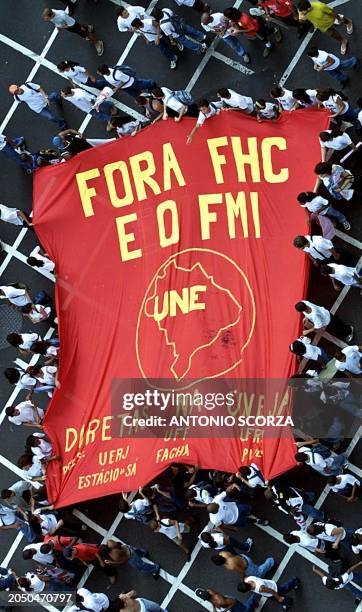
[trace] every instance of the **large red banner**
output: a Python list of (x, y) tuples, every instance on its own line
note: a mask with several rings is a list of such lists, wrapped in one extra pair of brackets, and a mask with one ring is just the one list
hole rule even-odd
[(189, 379), (199, 380), (225, 378), (286, 379), (296, 366), (287, 347), (299, 332), (299, 318), (293, 306), (303, 295), (306, 281), (306, 258), (291, 245), (294, 236), (305, 231), (305, 217), (296, 202), (296, 194), (314, 184), (313, 166), (321, 158), (317, 133), (328, 125), (328, 115), (323, 112), (300, 111), (283, 114), (279, 121), (259, 123), (253, 118), (229, 111), (207, 121), (190, 146), (185, 143), (193, 121), (187, 118), (177, 125), (162, 121), (141, 131), (135, 138), (129, 137), (86, 151), (67, 162), (36, 172), (34, 191), (34, 222), (40, 241), (57, 267), (56, 293), (61, 347), (59, 389), (55, 392), (45, 418), (45, 430), (61, 460), (49, 464), (47, 485), (51, 501), (62, 506), (121, 491), (128, 491), (147, 483), (173, 461), (230, 471), (256, 460), (267, 479), (295, 466), (293, 438), (254, 439), (252, 435), (217, 442), (211, 439), (121, 438), (113, 434), (117, 415), (111, 406), (111, 389), (114, 378), (133, 379), (169, 379), (181, 390)]

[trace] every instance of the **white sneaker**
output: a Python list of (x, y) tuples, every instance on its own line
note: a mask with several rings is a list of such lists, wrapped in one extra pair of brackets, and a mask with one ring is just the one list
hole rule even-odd
[(104, 52), (104, 45), (103, 41), (99, 40), (97, 44), (96, 45), (96, 51), (98, 56), (102, 56)]
[(170, 61), (170, 69), (172, 70), (176, 68), (177, 66), (177, 61), (178, 57), (177, 59), (173, 60)]
[(201, 48), (201, 52), (204, 53), (207, 51), (207, 45), (204, 43), (202, 43)]
[(180, 42), (177, 39), (176, 43), (177, 47), (179, 50), (179, 51), (183, 51), (184, 49), (184, 45)]

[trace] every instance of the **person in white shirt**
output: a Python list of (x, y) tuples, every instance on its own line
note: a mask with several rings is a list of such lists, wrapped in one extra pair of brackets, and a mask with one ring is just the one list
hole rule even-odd
[(115, 93), (120, 89), (134, 98), (136, 98), (144, 92), (149, 91), (156, 86), (156, 82), (151, 79), (141, 79), (137, 77), (135, 71), (129, 67), (120, 65), (121, 66), (109, 67), (106, 63), (97, 68), (97, 74), (103, 77), (107, 85), (110, 85)]
[(315, 192), (302, 192), (296, 197), (301, 207), (305, 209), (307, 213), (308, 222), (309, 224), (309, 217), (308, 212), (319, 216), (326, 216), (335, 220), (342, 225), (343, 229), (348, 231), (351, 229), (351, 225), (343, 213), (331, 205), (329, 201)]
[(176, 68), (178, 59), (178, 56), (174, 53), (166, 42), (161, 31), (160, 25), (156, 20), (151, 17), (146, 17), (142, 18), (136, 17), (131, 24), (133, 31), (141, 37), (147, 45), (156, 46), (170, 63), (170, 67), (172, 70)]
[(313, 61), (315, 71), (326, 72), (337, 79), (343, 87), (348, 83), (350, 79), (342, 69), (345, 68), (353, 68), (358, 71), (359, 65), (359, 61), (357, 57), (353, 56), (347, 59), (339, 59), (336, 55), (317, 48), (318, 47), (311, 47), (307, 49), (306, 55)]
[(109, 100), (105, 100), (99, 105), (98, 110), (95, 108), (96, 96), (80, 88), (74, 88), (67, 86), (61, 90), (62, 97), (70, 102), (79, 109), (95, 118), (96, 118), (108, 123), (114, 113), (113, 108), (113, 103)]
[(339, 255), (335, 250), (332, 241), (317, 235), (312, 236), (308, 235), (302, 236), (300, 235), (295, 237), (293, 244), (295, 247), (301, 250), (308, 255), (308, 257), (312, 260), (313, 264), (317, 266), (321, 263), (326, 263), (333, 258), (338, 259)]
[(33, 456), (37, 457), (41, 460), (45, 458), (46, 459), (52, 456), (52, 445), (49, 441), (45, 440), (45, 433), (32, 433), (26, 440), (26, 448), (29, 448)]
[(341, 285), (348, 286), (354, 286), (362, 289), (362, 276), (360, 276), (356, 268), (347, 266), (340, 264), (330, 264), (322, 266), (320, 270), (323, 275), (330, 277), (334, 288), (337, 292), (341, 289)]
[(307, 336), (316, 331), (326, 330), (347, 342), (351, 341), (353, 336), (354, 330), (353, 326), (345, 324), (338, 315), (333, 314), (325, 308), (315, 304), (307, 300), (303, 300), (295, 304), (296, 311), (304, 314), (303, 323), (304, 328), (303, 332), (303, 336)]
[(362, 347), (357, 345), (349, 346), (344, 348), (340, 351), (336, 353), (336, 358), (335, 365), (338, 371), (345, 372), (348, 374), (356, 375), (358, 376), (362, 374)]
[(27, 290), (23, 288), (18, 287), (15, 285), (7, 285), (9, 286), (3, 285), (5, 286), (0, 286), (0, 298), (6, 298), (9, 302), (11, 304), (17, 307), (22, 307), (26, 305), (31, 303), (31, 298)]
[(183, 90), (178, 90), (174, 91), (166, 87), (156, 87), (151, 90), (152, 97), (162, 103), (163, 107), (162, 120), (167, 120), (169, 116), (174, 118), (176, 122), (180, 121), (184, 115), (194, 117), (198, 117), (199, 111), (197, 105), (192, 100), (191, 95)]
[(318, 93), (316, 89), (305, 89), (299, 88), (294, 90), (293, 90), (292, 94), (294, 99), (296, 100), (295, 104), (295, 108), (309, 108), (318, 105), (317, 94)]
[(28, 264), (33, 267), (40, 268), (45, 271), (50, 272), (54, 272), (55, 263), (49, 259), (47, 255), (42, 250), (40, 246), (36, 246), (32, 251), (29, 256), (27, 260)]
[(297, 443), (298, 451), (295, 455), (295, 459), (300, 465), (305, 464), (325, 476), (338, 475), (342, 473), (343, 468), (347, 462), (346, 456), (342, 454), (338, 455), (332, 454), (329, 450), (329, 455), (324, 457), (321, 453), (322, 451), (318, 452), (318, 446), (314, 450), (314, 443), (310, 446), (302, 445), (306, 443), (300, 442)]
[(142, 19), (146, 17), (146, 9), (141, 6), (128, 5), (119, 7), (116, 11), (117, 17), (117, 27), (120, 32), (133, 32), (132, 21), (137, 17)]
[(275, 104), (271, 103), (259, 98), (259, 99), (255, 101), (254, 108), (258, 122), (262, 122), (264, 120), (277, 120), (280, 115), (279, 107)]
[(207, 506), (206, 510), (209, 514), (209, 519), (215, 529), (219, 527), (222, 529), (230, 525), (238, 527), (244, 526), (247, 524), (260, 524), (265, 525), (270, 524), (268, 520), (260, 518), (251, 513), (252, 509), (250, 505), (244, 504), (240, 504), (227, 498), (227, 492), (225, 491), (215, 496), (213, 502)]
[(76, 34), (84, 39), (89, 40), (94, 46), (99, 57), (104, 53), (104, 46), (103, 41), (97, 39), (94, 33), (94, 26), (90, 25), (83, 25), (78, 22), (63, 10), (60, 10), (45, 8), (42, 14), (43, 20), (47, 22), (51, 22), (58, 30), (71, 32)]
[(199, 483), (190, 485), (185, 494), (185, 498), (187, 502), (188, 507), (204, 508), (213, 501), (213, 496), (210, 491), (210, 485), (207, 483)]
[(246, 114), (252, 114), (254, 111), (254, 103), (252, 98), (244, 95), (240, 94), (233, 90), (224, 88), (220, 88), (217, 93), (218, 97), (222, 102), (223, 104), (222, 110), (233, 110), (240, 111)]
[(44, 473), (45, 465), (41, 461), (39, 457), (31, 455), (32, 454), (26, 453), (19, 457), (17, 464), (20, 469), (23, 470), (23, 478), (28, 481), (31, 480), (31, 481), (44, 480)]
[(339, 576), (331, 576), (313, 565), (313, 572), (322, 578), (322, 582), (327, 589), (332, 591), (342, 589), (344, 588), (348, 590), (355, 596), (356, 600), (361, 601), (362, 599), (362, 589), (355, 586), (351, 583), (355, 580), (360, 578), (361, 574), (354, 571), (362, 565), (362, 561), (361, 561), (347, 569), (344, 573)]
[(45, 320), (49, 319), (51, 312), (51, 306), (44, 306), (40, 304), (28, 304), (22, 307), (21, 311), (24, 317), (29, 318), (33, 324), (37, 324)]
[(196, 53), (200, 54), (205, 52), (207, 48), (204, 42), (207, 35), (186, 23), (184, 19), (181, 20), (171, 9), (167, 8), (160, 9), (156, 7), (152, 10), (152, 15), (154, 18), (160, 25), (161, 30), (168, 39), (171, 45), (176, 45), (179, 51), (183, 51), (184, 47), (185, 47)]
[(288, 609), (290, 605), (283, 606), (284, 601), (288, 599), (284, 596), (292, 590), (296, 590), (302, 585), (298, 577), (292, 577), (282, 584), (278, 585), (275, 581), (257, 577), (255, 576), (248, 576), (250, 577), (245, 577), (243, 582), (240, 582), (237, 588), (239, 592), (246, 593), (253, 592), (263, 597), (270, 598), (274, 598), (278, 603), (282, 604), (282, 609)]
[(210, 7), (202, 0), (175, 0), (175, 3), (179, 6), (183, 6), (192, 8), (197, 12), (201, 14), (205, 13), (206, 12), (210, 12)]
[(17, 426), (22, 425), (30, 427), (37, 427), (42, 428), (41, 423), (44, 416), (44, 410), (36, 406), (32, 400), (26, 400), (16, 405), (6, 407), (5, 412), (8, 417), (9, 422)]
[(183, 543), (183, 533), (189, 533), (190, 529), (189, 525), (185, 521), (185, 523), (175, 520), (168, 518), (163, 518), (159, 520), (153, 519), (149, 522), (149, 526), (152, 531), (163, 534), (180, 547), (184, 551), (189, 561), (190, 555), (190, 551), (188, 547)]
[(207, 33), (212, 33), (221, 38), (225, 44), (226, 44), (241, 58), (243, 62), (247, 64), (251, 61), (250, 56), (240, 41), (239, 37), (233, 33), (233, 26), (230, 20), (226, 18), (222, 12), (211, 13), (205, 10), (201, 17), (201, 25)]
[(12, 333), (7, 336), (7, 342), (12, 346), (18, 348), (20, 353), (24, 354), (28, 354), (31, 346), (34, 342), (41, 340), (40, 334), (32, 333), (24, 333), (22, 334)]
[(322, 161), (327, 161), (333, 155), (334, 151), (342, 151), (345, 153), (349, 148), (354, 151), (355, 151), (357, 147), (353, 142), (351, 138), (347, 133), (342, 131), (340, 128), (322, 131), (319, 135), (319, 140), (321, 148), (322, 156)]
[(206, 527), (199, 536), (199, 540), (202, 547), (213, 550), (226, 550), (236, 555), (238, 551), (240, 552), (249, 553), (253, 544), (253, 538), (248, 538), (242, 542), (231, 536), (229, 536), (217, 529), (210, 529)]
[(303, 548), (315, 553), (324, 553), (325, 547), (323, 542), (319, 543), (318, 538), (309, 535), (306, 531), (302, 530), (295, 530), (287, 534), (283, 535), (283, 541), (290, 545), (295, 544), (299, 544)]
[(187, 144), (191, 144), (194, 137), (199, 128), (203, 126), (206, 120), (220, 113), (222, 105), (221, 101), (214, 102), (210, 102), (204, 98), (199, 101), (198, 105), (199, 113), (196, 123), (187, 138)]
[(87, 589), (81, 588), (77, 590), (76, 602), (81, 603), (85, 609), (93, 610), (91, 611), (96, 612), (102, 612), (108, 609), (110, 604), (108, 597), (102, 593), (93, 593)]
[(270, 90), (270, 96), (277, 101), (278, 104), (281, 111), (289, 111), (294, 110), (296, 101), (293, 97), (293, 91), (278, 86), (275, 87)]
[(326, 90), (318, 90), (317, 97), (318, 102), (322, 104), (323, 107), (331, 111), (330, 118), (338, 118), (351, 123), (358, 128), (359, 125), (357, 112), (350, 106), (348, 101), (342, 99), (342, 97), (334, 90), (330, 88)]
[(54, 565), (55, 561), (55, 558), (51, 551), (51, 547), (47, 544), (41, 542), (27, 545), (23, 549), (23, 560), (32, 560), (42, 565)]
[(32, 494), (33, 488), (32, 484), (23, 480), (21, 480), (16, 482), (12, 485), (6, 489), (2, 489), (0, 494), (2, 502), (2, 504), (16, 511), (20, 511), (20, 513), (23, 509), (27, 510), (30, 509), (30, 503), (32, 499)]
[(9, 93), (13, 96), (15, 101), (19, 102), (23, 102), (35, 113), (58, 125), (60, 130), (65, 129), (66, 125), (64, 118), (61, 118), (55, 114), (50, 105), (53, 102), (60, 105), (61, 101), (60, 93), (56, 92), (52, 92), (48, 95), (38, 84), (31, 82), (27, 82), (19, 86), (15, 84), (9, 85)]
[(257, 487), (265, 488), (267, 486), (263, 476), (256, 464), (252, 463), (251, 462), (250, 466), (243, 466), (239, 468), (238, 472), (236, 472), (236, 478), (242, 482), (246, 487), (253, 489)]
[(11, 159), (30, 173), (32, 169), (32, 164), (27, 161), (23, 160), (22, 156), (25, 146), (25, 138), (22, 136), (11, 139), (4, 134), (0, 132), (0, 152), (8, 158)]
[(354, 533), (350, 535), (350, 539), (349, 542), (351, 546), (353, 553), (361, 558), (362, 558), (362, 528), (358, 528)]
[(32, 227), (33, 225), (30, 216), (26, 213), (16, 208), (9, 207), (3, 204), (0, 204), (0, 217), (1, 221), (7, 222), (11, 224), (19, 226)]
[(315, 167), (314, 172), (317, 174), (318, 178), (324, 185), (333, 198), (340, 200), (346, 200), (352, 203), (354, 202), (359, 203), (362, 197), (362, 177), (355, 177), (351, 171), (338, 164), (333, 164), (329, 162), (319, 162)]
[(75, 85), (81, 84), (96, 88), (102, 90), (108, 83), (103, 79), (98, 79), (93, 75), (84, 67), (77, 63), (71, 60), (64, 60), (57, 65), (57, 69), (64, 77), (68, 78), (72, 86), (77, 86)]
[(346, 499), (349, 503), (357, 501), (361, 496), (361, 484), (359, 480), (354, 476), (350, 474), (342, 474), (338, 476), (332, 476), (327, 479), (327, 484), (331, 487), (331, 491)]

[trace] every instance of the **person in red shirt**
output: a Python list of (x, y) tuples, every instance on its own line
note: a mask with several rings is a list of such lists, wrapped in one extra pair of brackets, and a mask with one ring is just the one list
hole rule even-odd
[(276, 42), (279, 42), (283, 39), (279, 28), (266, 23), (261, 17), (253, 17), (232, 7), (223, 11), (224, 16), (232, 22), (233, 30), (232, 34), (242, 34), (250, 40), (258, 39), (263, 41), (264, 47), (263, 57), (268, 57), (273, 47), (270, 37), (274, 34)]
[(95, 544), (81, 543), (77, 543), (64, 549), (64, 556), (69, 559), (73, 560), (77, 559), (86, 565), (95, 561), (100, 551), (100, 547)]
[(276, 19), (289, 26), (293, 26), (298, 28), (297, 35), (299, 39), (305, 32), (306, 30), (305, 24), (300, 22), (297, 14), (293, 9), (293, 4), (292, 0), (249, 0), (253, 5), (262, 9), (266, 15), (266, 20), (272, 19)]
[(80, 541), (77, 537), (65, 536), (47, 534), (44, 538), (44, 543), (52, 543), (53, 547), (53, 550), (59, 552), (63, 552), (64, 548), (73, 546), (76, 543)]

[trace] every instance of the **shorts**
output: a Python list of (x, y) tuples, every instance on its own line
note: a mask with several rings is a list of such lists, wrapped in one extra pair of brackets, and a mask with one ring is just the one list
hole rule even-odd
[(75, 33), (83, 38), (88, 38), (88, 27), (81, 24), (77, 22), (76, 21), (74, 25), (67, 28), (66, 29), (71, 32)]

